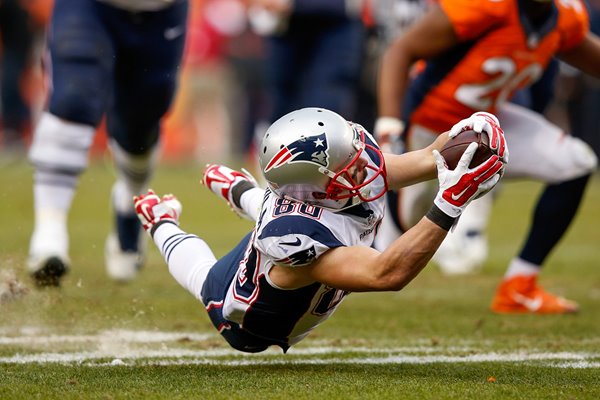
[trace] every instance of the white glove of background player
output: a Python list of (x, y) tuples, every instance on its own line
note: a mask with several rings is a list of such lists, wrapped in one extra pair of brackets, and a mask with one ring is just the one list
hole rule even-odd
[(172, 194), (163, 195), (162, 199), (150, 189), (146, 194), (134, 197), (135, 211), (144, 229), (152, 236), (154, 227), (160, 222), (164, 221), (173, 223), (177, 225), (182, 211), (182, 206), (178, 199)]
[(433, 151), (438, 173), (439, 186), (439, 190), (434, 201), (435, 205), (447, 215), (453, 218), (457, 218), (472, 200), (490, 191), (498, 182), (503, 172), (504, 164), (497, 155), (493, 155), (483, 163), (473, 168), (468, 167), (478, 146), (477, 143), (471, 143), (465, 151), (454, 170), (449, 170), (443, 157), (437, 150)]
[(501, 128), (497, 117), (490, 113), (480, 111), (473, 114), (468, 118), (461, 120), (450, 129), (449, 136), (451, 138), (458, 136), (462, 132), (468, 130), (472, 130), (479, 133), (484, 132), (488, 135), (490, 148), (504, 163), (507, 163), (509, 158), (509, 154), (503, 130)]
[(391, 153), (394, 152), (395, 145), (399, 142), (405, 128), (404, 122), (397, 118), (391, 117), (378, 117), (375, 123), (374, 134), (376, 139), (380, 147), (383, 152)]

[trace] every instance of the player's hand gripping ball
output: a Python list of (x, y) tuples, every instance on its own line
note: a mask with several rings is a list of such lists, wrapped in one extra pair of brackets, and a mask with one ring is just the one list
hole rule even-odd
[(497, 155), (504, 164), (508, 163), (509, 154), (504, 133), (500, 126), (498, 119), (492, 114), (485, 112), (476, 112), (468, 118), (460, 121), (451, 128), (449, 135), (450, 139), (440, 152), (446, 161), (449, 168), (454, 169), (469, 144), (474, 142), (478, 144), (478, 148), (470, 164), (470, 168), (476, 166), (488, 159), (492, 155)]
[(454, 170), (467, 147), (473, 142), (478, 144), (478, 147), (469, 166), (471, 168), (481, 164), (495, 154), (493, 150), (490, 148), (488, 136), (484, 133), (471, 130), (466, 130), (449, 140), (443, 147), (440, 152), (440, 153), (444, 158), (449, 169)]

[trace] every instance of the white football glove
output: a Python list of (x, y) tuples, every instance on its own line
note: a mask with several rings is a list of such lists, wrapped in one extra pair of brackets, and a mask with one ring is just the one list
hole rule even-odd
[(376, 139), (382, 151), (390, 153), (399, 153), (403, 152), (396, 148), (401, 143), (400, 140), (405, 128), (404, 122), (397, 118), (391, 117), (378, 117), (375, 123), (374, 134)]
[(472, 200), (490, 191), (498, 182), (503, 172), (504, 164), (497, 155), (493, 155), (487, 160), (481, 164), (473, 168), (468, 167), (478, 147), (477, 143), (471, 143), (465, 151), (454, 170), (449, 170), (443, 157), (437, 150), (433, 151), (438, 173), (439, 186), (439, 190), (434, 201), (435, 205), (448, 216), (454, 218), (458, 217)]
[(153, 229), (159, 222), (164, 221), (170, 222), (178, 225), (180, 216), (182, 211), (182, 206), (178, 199), (172, 194), (163, 195), (162, 199), (151, 190), (144, 194), (134, 197), (134, 204), (136, 213), (144, 229), (151, 235), (153, 234)]
[(490, 113), (480, 111), (473, 114), (468, 118), (461, 120), (450, 129), (449, 137), (452, 138), (467, 130), (472, 130), (479, 133), (484, 132), (486, 133), (489, 139), (490, 148), (504, 163), (508, 163), (509, 153), (503, 131), (501, 128), (497, 117)]

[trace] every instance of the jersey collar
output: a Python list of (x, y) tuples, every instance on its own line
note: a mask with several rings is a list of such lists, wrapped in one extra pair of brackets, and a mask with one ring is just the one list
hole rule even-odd
[(518, 10), (522, 28), (527, 39), (527, 47), (531, 49), (536, 48), (545, 36), (554, 30), (558, 21), (558, 10), (553, 1), (551, 12), (548, 18), (540, 27), (536, 29), (527, 16), (525, 12), (525, 0), (518, 0)]

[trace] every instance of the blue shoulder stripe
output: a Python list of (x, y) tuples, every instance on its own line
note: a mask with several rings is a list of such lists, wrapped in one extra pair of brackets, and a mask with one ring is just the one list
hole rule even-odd
[(332, 248), (344, 246), (326, 226), (315, 220), (306, 217), (289, 215), (277, 218), (269, 222), (263, 229), (259, 236), (259, 240), (269, 237), (279, 237), (291, 234), (299, 234), (307, 236), (330, 248)]

